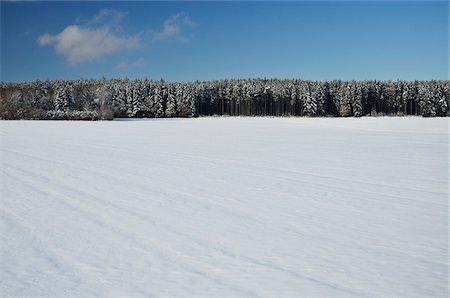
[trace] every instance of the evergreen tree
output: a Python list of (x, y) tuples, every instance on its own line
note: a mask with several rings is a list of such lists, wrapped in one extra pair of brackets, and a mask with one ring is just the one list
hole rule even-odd
[(170, 118), (175, 116), (176, 114), (176, 98), (173, 89), (169, 89), (167, 103), (165, 112), (165, 116)]
[(346, 84), (341, 86), (340, 95), (340, 115), (343, 117), (347, 117), (351, 116), (351, 89), (350, 85)]
[(355, 117), (359, 117), (363, 115), (363, 95), (362, 88), (361, 86), (355, 87), (353, 84), (352, 92), (354, 92), (354, 99), (352, 104), (353, 114)]
[(419, 87), (418, 91), (418, 95), (419, 105), (421, 109), (422, 113), (423, 116), (428, 117), (432, 117), (436, 116), (436, 111), (433, 94), (432, 94), (431, 90), (427, 88), (423, 85), (421, 84)]

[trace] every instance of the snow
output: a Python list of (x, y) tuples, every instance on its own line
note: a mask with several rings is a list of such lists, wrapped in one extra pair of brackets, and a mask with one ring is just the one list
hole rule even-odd
[(0, 297), (199, 297), (229, 296), (262, 297), (311, 296), (320, 297), (448, 297), (448, 120), (444, 118), (366, 118), (357, 119), (259, 118), (207, 118), (98, 122), (0, 121), (1, 145), (0, 177), (1, 181), (0, 225), (1, 229)]

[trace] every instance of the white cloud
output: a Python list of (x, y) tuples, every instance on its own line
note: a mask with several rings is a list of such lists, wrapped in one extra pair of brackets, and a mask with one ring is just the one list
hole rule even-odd
[(169, 17), (163, 24), (163, 30), (155, 34), (154, 40), (159, 40), (159, 41), (171, 39), (175, 39), (179, 40), (184, 41), (188, 39), (187, 37), (182, 35), (182, 27), (192, 27), (196, 25), (189, 17), (185, 12), (180, 12), (176, 14)]
[(132, 37), (118, 36), (108, 27), (104, 27), (97, 29), (93, 29), (86, 27), (82, 27), (75, 25), (67, 26), (61, 33), (53, 36), (46, 33), (46, 34), (39, 36), (38, 43), (43, 46), (48, 45), (53, 45), (55, 49), (58, 53), (63, 55), (70, 64), (75, 64), (80, 62), (92, 60), (103, 56), (109, 54), (127, 49), (137, 48), (140, 44), (138, 37)]
[(142, 67), (146, 65), (146, 63), (144, 59), (141, 58), (131, 63), (126, 62), (124, 61), (119, 63), (116, 67), (121, 70), (125, 70), (131, 67)]
[(109, 9), (105, 8), (99, 11), (98, 14), (93, 17), (88, 23), (91, 24), (99, 23), (103, 22), (114, 23), (119, 23), (122, 19), (126, 17), (128, 13), (126, 12), (113, 9)]
[[(110, 9), (101, 9), (95, 16), (88, 20), (81, 21), (78, 19), (75, 24), (67, 26), (60, 33), (53, 35), (46, 33), (39, 36), (37, 40), (38, 44), (42, 46), (52, 46), (58, 54), (64, 56), (69, 64), (73, 65), (79, 63), (93, 60), (109, 54), (140, 47), (146, 35), (148, 39), (147, 43), (168, 40), (188, 41), (189, 39), (185, 32), (187, 28), (197, 26), (185, 12), (180, 12), (169, 17), (163, 24), (163, 29), (159, 32), (143, 31), (131, 36), (124, 34), (122, 29), (120, 23), (127, 14), (126, 12)], [(138, 60), (132, 63), (123, 62), (118, 64), (116, 68), (125, 69), (131, 66), (141, 66), (146, 63)]]
[(112, 53), (139, 47), (140, 43), (139, 34), (135, 36), (128, 36), (117, 33), (122, 31), (118, 24), (128, 13), (111, 9), (103, 9), (91, 19), (79, 25), (70, 25), (63, 29), (60, 33), (53, 35), (46, 33), (38, 37), (37, 42), (42, 46), (53, 46), (56, 52), (64, 56), (71, 65), (96, 59)]
[(47, 45), (53, 42), (54, 41), (54, 37), (46, 33), (47, 34), (42, 35), (38, 37), (38, 43), (42, 46)]

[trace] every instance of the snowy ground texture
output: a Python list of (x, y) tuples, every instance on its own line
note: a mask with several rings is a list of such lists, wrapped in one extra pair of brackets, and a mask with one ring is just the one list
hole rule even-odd
[(203, 118), (187, 119), (97, 122), (1, 121), (1, 203), (0, 208), (1, 240), (0, 297), (238, 297), (448, 297), (448, 120), (417, 118), (308, 119), (283, 118)]

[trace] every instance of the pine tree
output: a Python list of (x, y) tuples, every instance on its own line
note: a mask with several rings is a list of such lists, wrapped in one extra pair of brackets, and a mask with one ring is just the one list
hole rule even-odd
[(61, 111), (65, 111), (68, 110), (69, 106), (69, 102), (67, 96), (66, 87), (64, 86), (58, 86), (56, 90), (54, 101), (55, 110)]
[(322, 83), (318, 83), (316, 87), (317, 89), (316, 95), (317, 97), (317, 116), (322, 116), (326, 114), (326, 94), (325, 87)]
[(304, 111), (304, 115), (309, 116), (316, 116), (317, 114), (317, 97), (318, 99), (317, 89), (313, 89), (308, 83), (305, 83), (304, 88)]
[(419, 86), (418, 93), (419, 106), (420, 106), (422, 113), (423, 117), (435, 117), (436, 115), (436, 110), (434, 102), (434, 98), (432, 92), (422, 84)]
[(176, 114), (176, 98), (173, 89), (169, 89), (167, 103), (165, 112), (165, 116), (170, 118), (175, 116)]
[(347, 117), (351, 116), (351, 99), (350, 97), (351, 89), (350, 85), (346, 84), (341, 86), (340, 97), (340, 115), (343, 117)]
[(439, 108), (439, 115), (442, 116), (446, 116), (448, 112), (448, 105), (446, 99), (444, 95), (442, 95), (438, 102)]
[(295, 85), (293, 84), (291, 84), (290, 87), (290, 100), (289, 102), (291, 106), (291, 115), (295, 115), (296, 111), (296, 106), (298, 98), (297, 95), (297, 90)]
[(362, 116), (363, 112), (363, 94), (362, 89), (359, 85), (359, 87), (356, 87), (353, 85), (352, 91), (354, 91), (354, 99), (352, 104), (353, 114), (355, 117), (359, 117)]
[(165, 116), (164, 113), (164, 109), (163, 98), (160, 85), (159, 87), (158, 85), (155, 90), (154, 96), (153, 96), (155, 116), (157, 118), (161, 118)]

